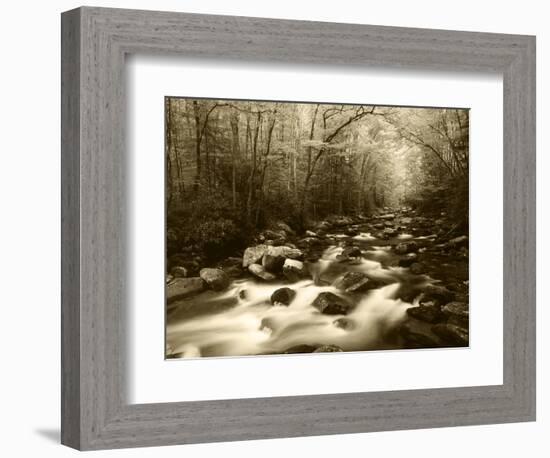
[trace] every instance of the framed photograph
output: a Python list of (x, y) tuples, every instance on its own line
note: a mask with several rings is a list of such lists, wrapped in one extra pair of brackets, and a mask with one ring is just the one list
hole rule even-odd
[(526, 36), (83, 7), (62, 14), (62, 443), (81, 450), (116, 448), (528, 421), (535, 420), (535, 37)]

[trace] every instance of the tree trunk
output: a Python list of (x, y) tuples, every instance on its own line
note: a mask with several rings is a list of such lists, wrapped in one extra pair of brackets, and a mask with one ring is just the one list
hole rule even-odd
[(193, 104), (195, 124), (195, 151), (196, 171), (194, 187), (195, 193), (197, 193), (199, 189), (201, 176), (201, 136), (200, 113), (200, 109), (197, 101), (193, 99)]
[(234, 111), (231, 116), (230, 121), (232, 133), (232, 199), (232, 206), (235, 211), (237, 207), (236, 178), (237, 159), (240, 155), (239, 128), (239, 116), (238, 112)]
[(257, 166), (256, 161), (257, 155), (257, 151), (258, 139), (261, 123), (261, 112), (257, 112), (257, 118), (252, 149), (252, 164), (251, 171), (249, 177), (248, 189), (247, 208), (247, 221), (251, 223), (252, 209), (253, 198), (254, 192), (255, 182), (255, 178)]

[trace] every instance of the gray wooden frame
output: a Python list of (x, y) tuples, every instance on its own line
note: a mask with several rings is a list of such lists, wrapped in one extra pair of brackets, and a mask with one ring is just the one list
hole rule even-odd
[[(479, 424), (532, 421), (535, 417), (535, 37), (525, 36), (281, 20), (83, 7), (62, 14), (62, 443), (81, 450), (301, 436)], [(124, 60), (127, 53), (147, 53), (299, 63), (388, 66), (425, 69), (460, 70), (502, 73), (504, 82), (504, 385), (471, 387), (136, 405), (127, 404), (125, 393), (126, 222), (125, 215), (125, 113)]]

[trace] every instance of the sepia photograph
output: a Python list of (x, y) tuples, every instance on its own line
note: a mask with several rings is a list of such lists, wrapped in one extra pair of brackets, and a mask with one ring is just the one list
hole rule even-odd
[(166, 96), (164, 103), (165, 135), (165, 358), (174, 359), (299, 354), (308, 356), (325, 353), (469, 347), (469, 109), (457, 107), (420, 107), (330, 103), (216, 99)]

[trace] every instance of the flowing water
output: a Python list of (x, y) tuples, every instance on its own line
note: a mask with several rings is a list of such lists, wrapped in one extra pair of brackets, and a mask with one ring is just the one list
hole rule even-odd
[[(388, 243), (377, 240), (368, 233), (361, 233), (353, 237), (337, 234), (327, 235), (328, 239), (344, 246), (343, 239), (350, 239), (353, 244), (362, 248), (363, 257), (351, 263), (337, 261), (336, 257), (343, 251), (343, 246), (331, 245), (324, 249), (318, 261), (307, 265), (314, 280), (305, 280), (290, 284), (284, 280), (266, 283), (252, 278), (235, 280), (227, 291), (219, 293), (209, 291), (194, 297), (180, 301), (167, 317), (166, 342), (169, 354), (178, 357), (205, 357), (279, 354), (298, 346), (336, 345), (345, 351), (356, 351), (403, 348), (396, 330), (405, 317), (406, 309), (413, 305), (395, 298), (398, 289), (408, 284), (424, 284), (430, 281), (429, 277), (410, 274), (408, 269), (396, 267), (382, 267), (393, 255), (390, 246), (380, 246), (376, 243)], [(358, 271), (368, 274), (371, 278), (383, 280), (387, 285), (367, 292), (346, 294), (334, 287), (333, 283), (350, 271)], [(356, 306), (346, 315), (324, 315), (311, 305), (320, 292), (331, 292), (346, 298)], [(272, 293), (282, 287), (290, 287), (298, 293), (289, 306), (271, 305), (270, 298)], [(395, 243), (414, 238), (409, 234), (400, 234), (394, 239)]]

